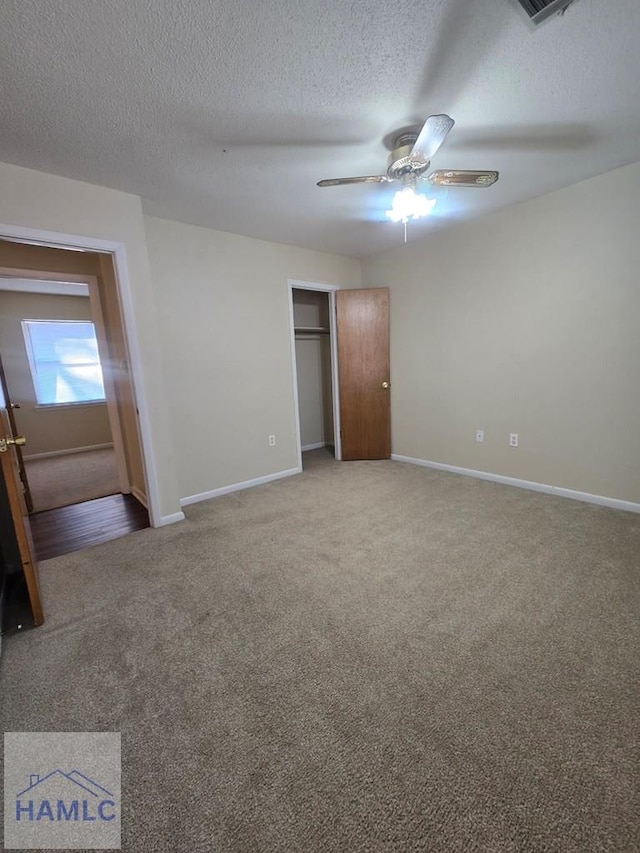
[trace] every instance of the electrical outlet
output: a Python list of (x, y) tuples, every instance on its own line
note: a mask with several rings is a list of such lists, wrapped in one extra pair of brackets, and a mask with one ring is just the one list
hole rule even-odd
[(484, 441), (484, 430), (480, 429), (477, 429), (475, 435), (475, 441), (479, 443), (485, 442)]
[(519, 435), (516, 433), (511, 433), (509, 439), (509, 446), (514, 447), (518, 447), (519, 441)]
[(276, 445), (276, 439), (275, 435), (269, 435), (268, 438), (268, 443), (270, 447), (272, 447)]

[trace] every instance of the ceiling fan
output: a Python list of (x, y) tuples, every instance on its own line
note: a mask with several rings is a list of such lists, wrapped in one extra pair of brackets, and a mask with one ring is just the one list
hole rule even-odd
[(497, 171), (453, 170), (436, 170), (425, 176), (432, 158), (441, 146), (455, 123), (447, 114), (429, 115), (419, 132), (401, 132), (394, 141), (388, 160), (387, 173), (383, 175), (348, 177), (322, 180), (317, 183), (319, 187), (341, 186), (349, 184), (402, 182), (404, 189), (397, 193), (392, 210), (385, 212), (393, 221), (401, 221), (406, 225), (409, 218), (417, 218), (429, 212), (435, 202), (415, 193), (418, 180), (427, 180), (432, 186), (477, 187), (489, 187), (498, 180), (499, 175)]

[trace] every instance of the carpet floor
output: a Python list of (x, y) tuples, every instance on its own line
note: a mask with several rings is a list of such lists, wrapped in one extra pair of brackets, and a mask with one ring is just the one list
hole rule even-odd
[(112, 448), (106, 448), (40, 459), (26, 460), (25, 464), (35, 512), (43, 511), (86, 501), (120, 492), (115, 454)]
[(244, 853), (395, 851), (506, 853), (587, 853), (640, 850), (640, 516), (394, 462), (337, 463), (320, 450), (308, 455), (303, 474), (187, 508), (185, 523), (147, 531), (42, 563), (41, 574), (47, 623), (42, 628), (5, 638), (0, 665), (0, 718), (4, 731), (121, 731), (123, 748), (123, 849), (130, 851)]

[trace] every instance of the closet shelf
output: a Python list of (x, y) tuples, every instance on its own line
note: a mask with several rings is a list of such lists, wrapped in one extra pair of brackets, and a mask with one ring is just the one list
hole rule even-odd
[(296, 334), (329, 334), (329, 328), (321, 326), (296, 326), (294, 330)]

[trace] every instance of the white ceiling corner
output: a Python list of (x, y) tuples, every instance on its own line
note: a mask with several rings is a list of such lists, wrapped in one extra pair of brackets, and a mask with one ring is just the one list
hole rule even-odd
[(383, 220), (395, 186), (366, 185), (319, 189), (315, 182), (324, 178), (385, 172), (387, 151), (382, 142), (390, 132), (441, 111), (452, 115), (457, 124), (434, 159), (433, 168), (499, 169), (500, 181), (490, 189), (442, 192), (432, 218), (409, 226), (414, 238), (464, 218), (479, 216), (640, 159), (639, 57), (640, 5), (636, 0), (578, 0), (562, 15), (533, 30), (514, 0), (398, 0), (391, 6), (382, 0), (329, 4), (298, 0), (154, 0), (9, 0), (0, 6), (2, 77), (0, 160), (139, 194), (151, 214), (279, 242), (356, 256), (401, 244), (401, 227)]

